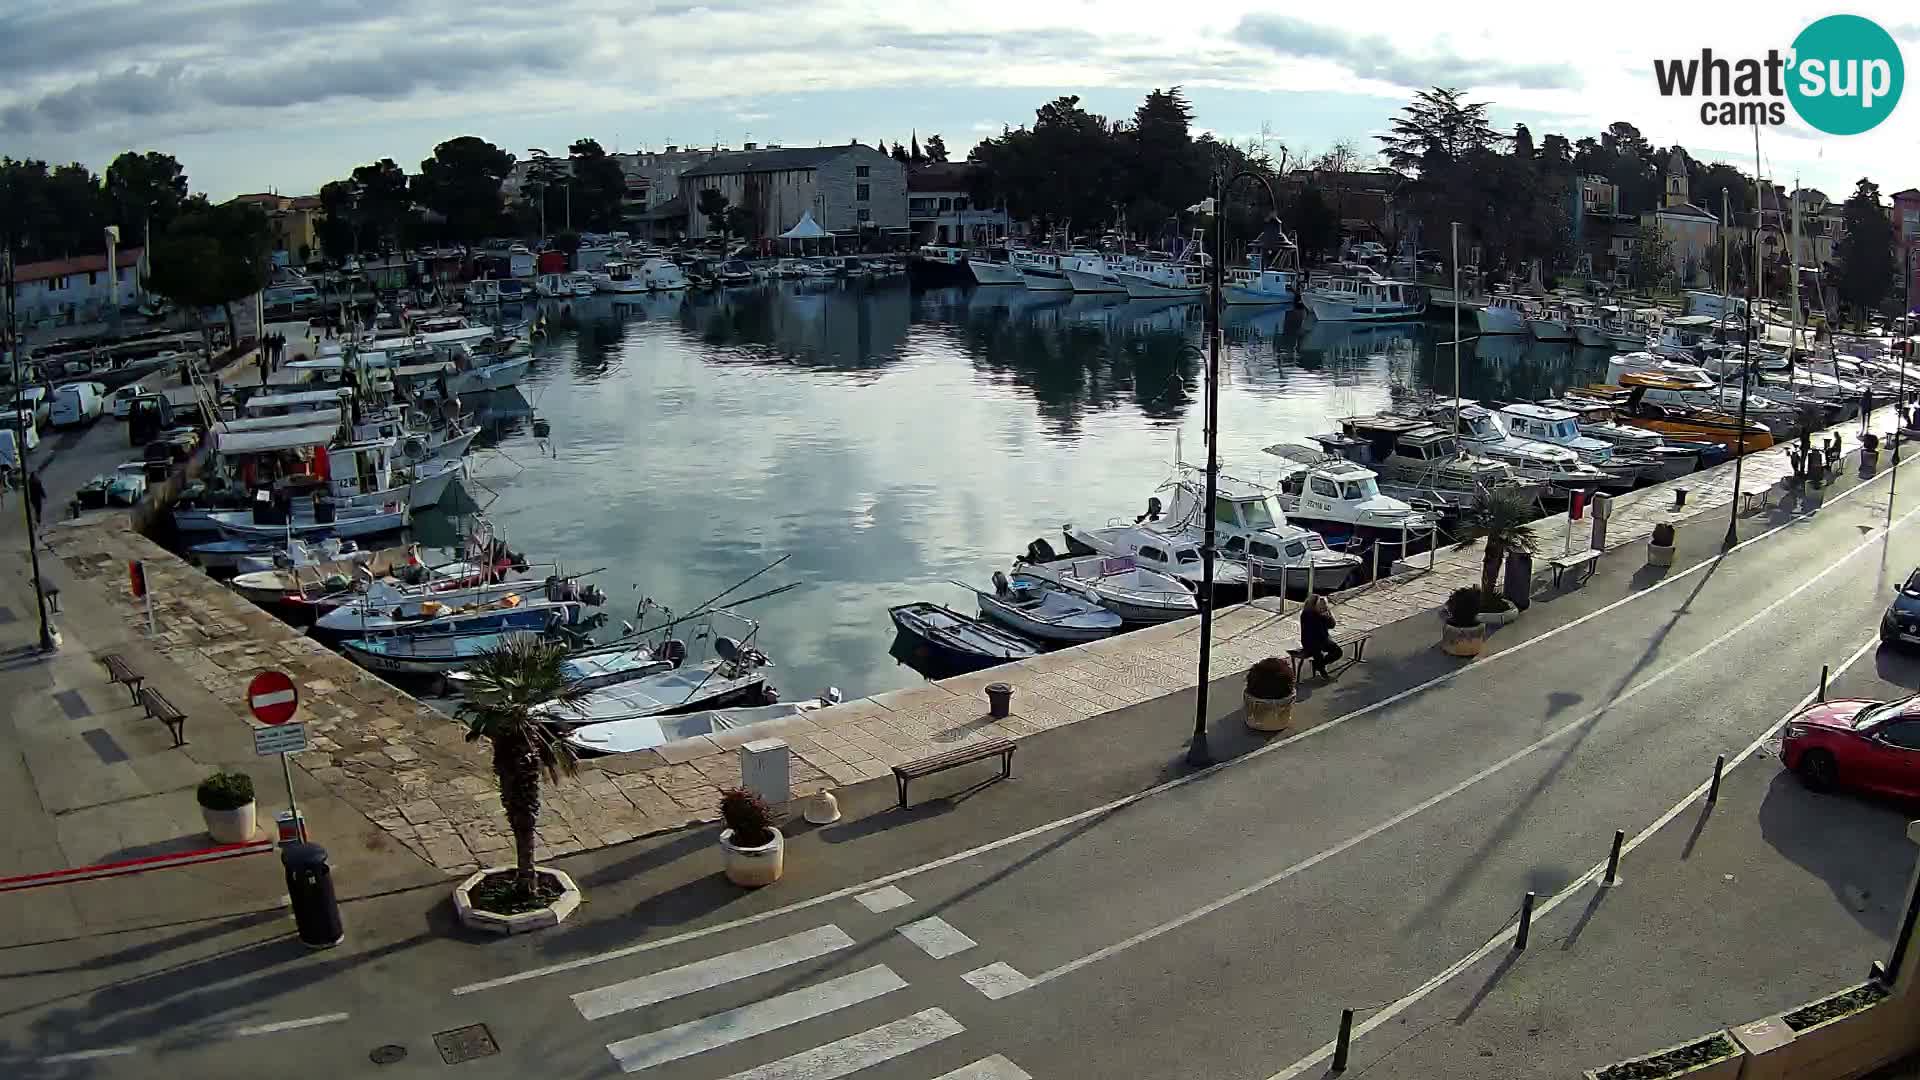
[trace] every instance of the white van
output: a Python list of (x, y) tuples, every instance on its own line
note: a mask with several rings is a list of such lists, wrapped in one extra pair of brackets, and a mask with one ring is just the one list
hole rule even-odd
[(76, 426), (90, 423), (99, 418), (104, 408), (105, 386), (99, 383), (81, 382), (61, 385), (55, 389), (49, 422), (55, 428)]
[(124, 420), (128, 416), (134, 399), (152, 393), (143, 382), (133, 382), (113, 392), (111, 408), (112, 416), (116, 419)]

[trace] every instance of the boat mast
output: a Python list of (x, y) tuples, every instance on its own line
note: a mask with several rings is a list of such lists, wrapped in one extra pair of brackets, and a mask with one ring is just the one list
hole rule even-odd
[(1462, 299), (1460, 291), (1458, 253), (1458, 222), (1451, 222), (1451, 247), (1453, 308), (1453, 386), (1455, 397), (1453, 412), (1453, 434), (1457, 437), (1459, 433), (1461, 389), (1460, 382), (1460, 306)]

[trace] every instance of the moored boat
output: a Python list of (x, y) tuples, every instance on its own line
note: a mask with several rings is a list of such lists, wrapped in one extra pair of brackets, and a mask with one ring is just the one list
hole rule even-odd
[(889, 613), (902, 641), (918, 664), (955, 673), (968, 672), (1038, 655), (1040, 650), (1034, 644), (983, 620), (967, 616), (939, 604), (917, 602), (891, 607)]
[(1067, 590), (1046, 578), (1017, 571), (1010, 576), (998, 571), (993, 575), (994, 591), (974, 590), (983, 615), (1025, 636), (1046, 642), (1075, 643), (1090, 641), (1111, 635), (1121, 628), (1123, 621), (1120, 616), (1074, 590)]

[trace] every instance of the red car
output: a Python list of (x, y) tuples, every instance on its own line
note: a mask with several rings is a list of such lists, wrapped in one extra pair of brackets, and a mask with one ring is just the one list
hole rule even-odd
[(1824, 791), (1843, 786), (1905, 797), (1920, 797), (1920, 695), (1884, 702), (1861, 699), (1839, 699), (1811, 705), (1785, 726), (1782, 760), (1811, 790)]

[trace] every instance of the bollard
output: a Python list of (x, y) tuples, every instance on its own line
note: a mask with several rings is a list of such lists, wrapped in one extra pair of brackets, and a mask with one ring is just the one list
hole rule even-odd
[(1725, 754), (1717, 755), (1710, 787), (1706, 800), (1710, 804), (1717, 802), (1718, 793), (1721, 785), (1722, 776), (1725, 764)]
[(1624, 840), (1624, 831), (1616, 830), (1612, 844), (1606, 872), (1602, 884), (1603, 888), (1617, 884), (1618, 880), (1617, 874), (1621, 851)]
[(1677, 509), (1684, 507), (1689, 489), (1682, 487), (1676, 487), (1674, 492), (1675, 496), (1674, 504), (1674, 508)]
[[(1309, 553), (1307, 572), (1306, 599), (1311, 600), (1314, 594), (1316, 564)], [(1251, 590), (1251, 582), (1248, 589)]]
[(1336, 1073), (1345, 1071), (1348, 1065), (1354, 1009), (1343, 1009), (1331, 1067), (1331, 1071)]
[(1821, 674), (1817, 700), (1822, 703), (1826, 702), (1829, 677), (1829, 665), (1823, 664)]
[(1520, 916), (1514, 948), (1518, 951), (1525, 950), (1529, 941), (1530, 931), (1530, 924), (1533, 913), (1536, 897), (1535, 891), (1528, 891), (1524, 896), (1520, 912)]
[(994, 719), (1004, 719), (1010, 715), (1010, 703), (1014, 688), (1006, 682), (995, 682), (987, 685), (984, 689), (989, 702), (989, 715)]
[(1380, 544), (1376, 541), (1372, 546), (1372, 572), (1370, 580), (1377, 582), (1379, 579), (1379, 564)]

